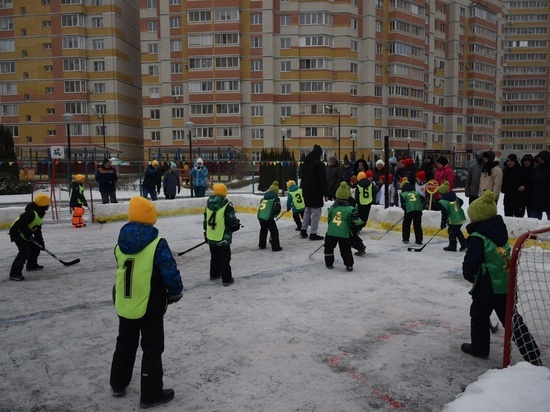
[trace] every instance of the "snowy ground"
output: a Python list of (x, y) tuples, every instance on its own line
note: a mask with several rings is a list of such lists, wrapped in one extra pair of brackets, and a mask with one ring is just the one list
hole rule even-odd
[[(206, 246), (177, 258), (185, 287), (184, 299), (170, 307), (165, 318), (166, 349), (164, 353), (165, 387), (175, 388), (176, 399), (161, 409), (167, 411), (419, 411), (439, 411), (490, 369), (445, 411), (547, 411), (550, 403), (550, 370), (523, 363), (506, 370), (498, 370), (502, 361), (502, 328), (493, 336), (490, 360), (475, 359), (460, 352), (460, 343), (469, 341), (469, 284), (461, 277), (462, 254), (441, 251), (448, 241), (439, 235), (420, 253), (408, 253), (399, 232), (391, 232), (379, 241), (369, 237), (382, 235), (381, 229), (368, 228), (361, 234), (367, 246), (367, 256), (356, 258), (353, 272), (347, 273), (338, 255), (333, 271), (325, 268), (321, 251), (308, 257), (321, 243), (300, 239), (288, 214), (278, 221), (283, 251), (257, 250), (258, 223), (254, 214), (237, 212), (244, 226), (234, 237), (232, 266), (236, 283), (228, 288), (208, 279), (209, 255)], [(4, 234), (0, 247), (0, 335), (2, 339), (0, 386), (0, 411), (130, 411), (139, 409), (139, 357), (132, 382), (124, 398), (113, 398), (109, 389), (109, 370), (117, 332), (117, 317), (110, 298), (115, 270), (113, 250), (122, 221), (89, 225), (82, 229), (71, 229), (68, 221), (44, 224), (45, 246), (63, 260), (82, 259), (78, 266), (66, 267), (44, 253), (38, 261), (46, 266), (43, 272), (25, 273), (25, 282), (13, 282), (6, 279), (16, 250)], [(160, 217), (157, 226), (175, 254), (202, 241), (202, 215)], [(378, 223), (396, 221), (402, 214), (397, 208), (376, 210), (372, 212)], [(519, 232), (527, 225), (545, 226), (530, 219), (507, 220), (508, 228)], [(436, 227), (438, 214), (431, 212), (424, 214), (428, 240)], [(237, 204), (257, 204), (257, 197), (250, 195), (231, 198)], [(158, 201), (159, 210), (170, 202)], [(320, 234), (325, 232), (326, 224), (321, 223)]]

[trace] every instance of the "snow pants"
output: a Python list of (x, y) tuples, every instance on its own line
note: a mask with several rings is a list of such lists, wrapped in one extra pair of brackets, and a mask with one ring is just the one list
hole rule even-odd
[(31, 241), (28, 241), (24, 239), (18, 234), (12, 233), (10, 236), (11, 241), (15, 243), (18, 248), (18, 253), (15, 259), (12, 264), (10, 272), (10, 276), (14, 276), (17, 277), (22, 275), (22, 271), (26, 261), (28, 268), (37, 267), (37, 259), (40, 253), (41, 249)]
[(326, 266), (332, 266), (335, 260), (334, 255), (334, 250), (337, 244), (339, 247), (341, 256), (346, 267), (353, 266), (354, 260), (351, 248), (351, 242), (349, 238), (340, 238), (332, 236), (326, 235), (325, 238), (324, 248), (324, 252), (325, 262)]
[(267, 239), (267, 235), (269, 231), (271, 238), (271, 246), (273, 251), (277, 251), (280, 250), (280, 246), (279, 233), (276, 222), (273, 218), (269, 220), (259, 220), (260, 225), (261, 227), (259, 235), (259, 245), (258, 243), (259, 248), (263, 249), (266, 247)]
[(231, 252), (230, 245), (223, 246), (219, 246), (210, 244), (209, 246), (211, 254), (210, 267), (210, 278), (213, 279), (219, 278), (221, 275), (223, 283), (227, 283), (231, 282), (233, 278), (230, 264), (231, 258)]

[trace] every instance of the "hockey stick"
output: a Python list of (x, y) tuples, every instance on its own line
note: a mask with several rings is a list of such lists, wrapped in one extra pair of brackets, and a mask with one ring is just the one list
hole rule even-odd
[(32, 242), (41, 249), (60, 262), (64, 265), (67, 266), (71, 266), (76, 264), (80, 262), (80, 259), (76, 259), (68, 262), (64, 261), (59, 258), (54, 254), (41, 245), (41, 244), (34, 239), (31, 239)]
[(421, 252), (435, 237), (442, 229), (440, 227), (440, 229), (436, 231), (432, 237), (421, 247), (420, 248), (416, 248), (410, 247), (406, 249), (410, 252), (412, 251), (417, 252)]
[(179, 251), (178, 256), (181, 256), (203, 245), (207, 243), (206, 239), (205, 241), (202, 242), (182, 252), (180, 252)]
[(278, 221), (282, 216), (288, 212), (288, 210), (285, 211), (276, 218), (275, 221)]
[(93, 219), (98, 222), (98, 223), (103, 224), (107, 222), (106, 220), (101, 220), (96, 217), (96, 216), (89, 207), (90, 206), (86, 206), (86, 207), (92, 216)]
[(395, 227), (404, 219), (404, 216), (401, 218), (394, 224), (381, 236), (374, 236), (370, 235), (369, 237), (374, 240), (379, 240), (381, 239), (387, 234)]
[(491, 321), (490, 319), (489, 326), (490, 324), (490, 329), (493, 334), (497, 332), (499, 328), (499, 324), (497, 320), (497, 322), (494, 326)]
[(324, 248), (324, 242), (323, 244), (313, 251), (309, 256), (310, 259), (317, 251), (319, 251), (323, 246)]

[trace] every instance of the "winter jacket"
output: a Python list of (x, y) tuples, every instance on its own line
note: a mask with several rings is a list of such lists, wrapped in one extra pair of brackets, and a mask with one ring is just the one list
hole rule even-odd
[(160, 192), (162, 180), (162, 177), (160, 169), (158, 167), (156, 168), (150, 165), (146, 169), (144, 178), (142, 183), (142, 187), (150, 191), (155, 191)]
[(501, 191), (504, 195), (504, 204), (508, 205), (515, 208), (520, 208), (525, 207), (526, 201), (526, 190), (521, 191), (517, 190), (522, 186), (525, 190), (527, 186), (527, 174), (520, 165), (516, 163), (514, 167), (511, 168), (507, 166), (503, 171), (503, 177)]
[(10, 236), (11, 241), (22, 235), (25, 239), (29, 240), (33, 238), (42, 245), (44, 244), (42, 233), (41, 231), (42, 225), (35, 226), (31, 230), (30, 226), (37, 214), (39, 218), (43, 219), (47, 211), (47, 207), (38, 206), (33, 202), (27, 205), (24, 212), (16, 219), (10, 227), (8, 232)]
[[(535, 162), (534, 158), (531, 154), (527, 154), (522, 157), (521, 162), (524, 172), (526, 176), (526, 193), (525, 197), (526, 207), (530, 207), (532, 203), (531, 196), (532, 198), (532, 190), (533, 182), (532, 178), (534, 174), (535, 170)], [(529, 162), (529, 166), (526, 165), (526, 160), (530, 161)]]
[(193, 179), (193, 186), (198, 187), (202, 187), (207, 186), (209, 173), (207, 168), (203, 164), (203, 166), (193, 168), (190, 173)]
[[(147, 309), (147, 313), (163, 314), (165, 310), (168, 297), (176, 296), (182, 293), (183, 287), (181, 276), (174, 258), (166, 240), (161, 238), (154, 253), (153, 268), (153, 272), (151, 280), (151, 287)], [(131, 255), (136, 254), (141, 251), (158, 237), (158, 229), (151, 225), (135, 222), (129, 222), (121, 228), (118, 238), (118, 247), (122, 253)], [(124, 264), (124, 262), (117, 262), (119, 266)], [(115, 291), (118, 293), (123, 293), (123, 291)]]
[(225, 206), (224, 217), (224, 233), (221, 241), (215, 241), (207, 239), (207, 243), (210, 245), (225, 246), (230, 245), (232, 241), (232, 233), (240, 229), (240, 220), (236, 218), (234, 207), (226, 198), (220, 195), (213, 195), (208, 198), (204, 214), (203, 229), (206, 234), (207, 223), (207, 209), (214, 212), (217, 211)]
[[(534, 172), (532, 180), (532, 189), (531, 198), (532, 206), (535, 211), (550, 211), (550, 152), (545, 150), (539, 153), (535, 158), (538, 164)], [(538, 158), (544, 160), (544, 164), (538, 162)]]
[(78, 207), (87, 206), (87, 202), (84, 195), (84, 184), (76, 182), (72, 182), (69, 191), (70, 198), (69, 203), (70, 208)]
[(480, 161), (476, 161), (468, 168), (466, 181), (465, 184), (465, 196), (468, 197), (473, 196), (477, 197), (479, 192), (479, 187), (481, 175), (482, 163), (481, 158)]
[(480, 198), (486, 190), (491, 190), (496, 195), (497, 201), (501, 190), (503, 176), (503, 172), (500, 166), (500, 161), (495, 161), (495, 156), (493, 152), (484, 152), (489, 154), (488, 162), (484, 163), (482, 167), (480, 181), (480, 185), (478, 195)]
[(328, 190), (327, 186), (325, 165), (320, 159), (321, 155), (312, 150), (306, 157), (301, 169), (301, 180), (300, 187), (302, 188), (306, 207), (317, 208), (323, 207), (324, 203), (324, 197), (328, 196)]
[(116, 191), (116, 183), (118, 179), (116, 170), (111, 167), (107, 168), (100, 166), (97, 170), (95, 174), (95, 179), (98, 184), (100, 193), (112, 193)]
[[(455, 175), (449, 164), (448, 164), (436, 170), (432, 178), (437, 181), (440, 186), (446, 181), (450, 182), (449, 183), (449, 191), (453, 191), (454, 187)], [(437, 199), (441, 198), (440, 192), (436, 192), (433, 196)]]
[(341, 167), (342, 171), (343, 178), (346, 183), (351, 186), (351, 178), (353, 175), (353, 173), (354, 165), (352, 164), (347, 165), (347, 167), (344, 163)]
[[(435, 164), (434, 160), (432, 156), (427, 155), (426, 157), (425, 155), (424, 161), (421, 166), (420, 170), (425, 172), (426, 178), (426, 183), (434, 178), (434, 174)], [(427, 163), (426, 160), (430, 160)]]
[[(361, 158), (356, 161), (353, 166), (353, 175), (357, 176), (360, 171), (366, 172), (369, 168), (368, 164), (365, 159)], [(359, 165), (362, 164), (363, 168), (362, 170), (359, 169)]]
[(341, 182), (344, 181), (343, 171), (341, 167), (337, 161), (336, 164), (326, 166), (327, 183), (327, 187), (329, 200), (335, 199), (336, 190), (337, 190)]
[(171, 169), (164, 174), (163, 185), (165, 195), (176, 196), (176, 190), (178, 194), (181, 188), (180, 185), (179, 173), (176, 169)]
[[(463, 277), (470, 282), (474, 283), (479, 275), (487, 275), (487, 273), (480, 273), (481, 266), (488, 260), (485, 254), (484, 242), (482, 238), (475, 236), (469, 236), (467, 239), (467, 251), (462, 265)], [(499, 247), (503, 247), (508, 241), (508, 235), (506, 226), (501, 215), (497, 215), (485, 221), (471, 223), (466, 227), (467, 231), (470, 235), (475, 232), (479, 233), (492, 241)]]
[(396, 168), (396, 175), (395, 177), (397, 181), (398, 182), (404, 178), (408, 178), (406, 179), (412, 184), (416, 183), (415, 182), (416, 177), (415, 179), (416, 174), (415, 167), (414, 163), (412, 164), (401, 167)]

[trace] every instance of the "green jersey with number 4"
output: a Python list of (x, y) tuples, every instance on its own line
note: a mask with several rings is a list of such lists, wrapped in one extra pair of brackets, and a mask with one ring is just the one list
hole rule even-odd
[(337, 206), (328, 208), (328, 224), (327, 235), (340, 238), (350, 238), (350, 221), (352, 214), (354, 210), (354, 207), (349, 205), (341, 205)]

